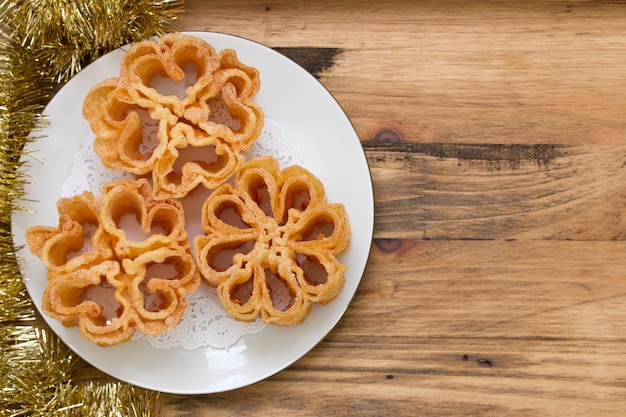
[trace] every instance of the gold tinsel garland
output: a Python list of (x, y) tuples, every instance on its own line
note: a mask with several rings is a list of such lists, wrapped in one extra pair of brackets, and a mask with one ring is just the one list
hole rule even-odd
[(30, 132), (46, 123), (42, 112), (55, 90), (89, 63), (106, 53), (123, 45), (163, 34), (173, 29), (173, 22), (182, 11), (182, 0), (147, 1), (141, 0), (0, 0), (0, 317), (0, 417), (19, 416), (153, 416), (159, 413), (158, 394), (123, 383), (80, 383), (75, 375), (87, 365), (65, 346), (51, 330), (39, 326), (33, 304), (24, 285), (11, 229), (11, 214), (21, 209), (20, 202), (24, 195), (24, 185), (28, 180), (28, 167), (23, 165), (22, 157), (28, 143), (37, 140)]
[(0, 0), (0, 28), (3, 24), (9, 27), (13, 37), (36, 54), (40, 61), (47, 65), (47, 74), (58, 82), (67, 81), (84, 66), (106, 53), (125, 44), (146, 39), (155, 35), (162, 35), (172, 24), (182, 10), (183, 2), (174, 0), (42, 0)]

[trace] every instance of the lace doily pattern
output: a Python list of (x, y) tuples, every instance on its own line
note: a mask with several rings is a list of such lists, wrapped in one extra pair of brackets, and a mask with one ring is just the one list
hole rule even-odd
[[(244, 335), (260, 332), (265, 326), (261, 319), (248, 323), (235, 320), (223, 309), (215, 289), (203, 283), (199, 290), (187, 295), (188, 307), (178, 326), (174, 329), (157, 336), (151, 336), (136, 332), (133, 336), (133, 340), (144, 340), (157, 350), (177, 347), (189, 350), (201, 348), (226, 349), (232, 346)], [(132, 175), (120, 170), (109, 169), (103, 165), (93, 148), (94, 136), (90, 136), (75, 155), (71, 171), (62, 188), (62, 197), (69, 197), (89, 190), (98, 196), (106, 183), (122, 179), (132, 179)], [(246, 159), (269, 154), (277, 159), (281, 168), (296, 165), (304, 166), (304, 160), (298, 148), (288, 140), (286, 133), (281, 125), (275, 121), (266, 118), (262, 133), (246, 155)], [(145, 128), (146, 134), (144, 140), (146, 148), (150, 146), (150, 130)]]
[(181, 347), (187, 350), (192, 350), (209, 346), (215, 349), (227, 349), (235, 344), (242, 335), (256, 333), (264, 328), (264, 323), (260, 320), (249, 323), (240, 322), (235, 320), (227, 314), (221, 306), (215, 289), (203, 284), (199, 290), (187, 296), (188, 306), (185, 314), (176, 328), (171, 331), (155, 336), (146, 335), (139, 332), (135, 333), (134, 339), (146, 341), (156, 348), (164, 349), (174, 347)]

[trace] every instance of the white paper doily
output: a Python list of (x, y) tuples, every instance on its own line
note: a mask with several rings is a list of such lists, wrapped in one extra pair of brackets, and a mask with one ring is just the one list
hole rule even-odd
[[(201, 348), (227, 349), (235, 344), (243, 335), (257, 333), (265, 327), (260, 319), (251, 323), (236, 321), (226, 313), (220, 303), (214, 288), (202, 283), (200, 288), (195, 292), (187, 295), (188, 306), (185, 314), (175, 329), (157, 336), (149, 336), (136, 331), (133, 338), (147, 341), (153, 348), (163, 349), (178, 347), (189, 350)], [(106, 168), (101, 162), (93, 147), (94, 136), (90, 136), (83, 144), (74, 157), (71, 173), (65, 181), (62, 190), (61, 197), (68, 197), (88, 191), (100, 196), (100, 191), (106, 183), (122, 179), (133, 179), (132, 175), (123, 171)], [(304, 165), (304, 160), (298, 148), (289, 141), (283, 128), (279, 123), (266, 118), (262, 133), (246, 156), (249, 159), (266, 155), (274, 156), (278, 161), (281, 169), (292, 165)], [(144, 144), (148, 153), (151, 142), (155, 140), (157, 127), (146, 122), (144, 126)], [(189, 232), (191, 241), (195, 233)]]

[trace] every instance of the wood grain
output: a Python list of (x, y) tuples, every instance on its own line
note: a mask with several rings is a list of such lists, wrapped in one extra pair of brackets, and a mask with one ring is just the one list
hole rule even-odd
[(528, 241), (466, 241), (376, 240), (366, 274), (352, 304), (339, 324), (321, 344), (290, 368), (265, 381), (233, 392), (195, 397), (165, 396), (169, 415), (279, 415), (450, 416), (484, 415), (545, 416), (623, 415), (626, 405), (623, 394), (626, 387), (626, 323), (622, 318), (626, 305), (626, 288), (619, 277), (606, 270), (607, 263), (623, 271), (625, 242)]
[(376, 196), (376, 237), (392, 238), (453, 239), (546, 239), (623, 240), (626, 236), (626, 222), (622, 214), (626, 199), (626, 146), (611, 146), (517, 145), (392, 142), (365, 142), (364, 145), (374, 180)]
[[(187, 0), (179, 29), (226, 32), (261, 42), (291, 57), (317, 77), (342, 105), (360, 136), (371, 170), (376, 202), (375, 239), (366, 273), (346, 315), (321, 343), (291, 367), (266, 380), (232, 392), (200, 396), (162, 395), (164, 416), (470, 416), (622, 416), (626, 414), (626, 76), (626, 2), (550, 1), (335, 1), (295, 2), (287, 1)], [(101, 378), (96, 371), (84, 379)]]
[(626, 41), (623, 35), (624, 2), (550, 1), (510, 2), (490, 1), (465, 2), (452, 0), (435, 2), (367, 1), (353, 2), (344, 0), (305, 2), (189, 2), (182, 29), (209, 30), (236, 34), (276, 47), (324, 47), (341, 48), (343, 52), (323, 81), (347, 111), (363, 138), (372, 136), (381, 123), (403, 126), (404, 136), (422, 140), (434, 137), (443, 142), (547, 143), (574, 144), (597, 142), (626, 143), (626, 132), (622, 120), (626, 102), (621, 92), (625, 81)]

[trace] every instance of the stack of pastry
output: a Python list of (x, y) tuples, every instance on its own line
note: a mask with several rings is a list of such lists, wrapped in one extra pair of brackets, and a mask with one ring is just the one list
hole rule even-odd
[[(249, 149), (262, 131), (264, 117), (262, 110), (252, 99), (261, 87), (258, 70), (240, 63), (234, 50), (226, 49), (217, 54), (213, 47), (199, 38), (177, 34), (168, 34), (156, 42), (148, 41), (135, 44), (123, 57), (119, 77), (106, 80), (93, 87), (84, 101), (83, 114), (96, 136), (93, 147), (105, 166), (126, 171), (137, 176), (150, 175), (157, 198), (181, 198), (201, 184), (210, 189), (216, 188), (239, 169), (244, 160), (243, 153)], [(195, 73), (188, 77), (188, 87), (178, 95), (158, 91), (151, 82), (158, 77), (165, 77), (179, 83), (186, 79), (186, 70)], [(156, 144), (150, 149), (142, 149), (143, 136), (142, 117), (149, 117), (158, 127)], [(220, 100), (227, 108), (231, 118), (229, 125), (215, 121), (211, 109), (211, 101)], [(187, 148), (194, 148), (194, 159), (186, 161), (179, 170), (176, 164), (182, 151)]]
[[(29, 228), (26, 233), (26, 241), (31, 251), (41, 259), (47, 269), (47, 285), (44, 292), (42, 306), (44, 313), (60, 320), (67, 326), (78, 325), (82, 336), (105, 347), (129, 340), (136, 329), (152, 336), (173, 329), (179, 322), (187, 305), (185, 295), (198, 289), (200, 278), (193, 258), (184, 225), (182, 207), (177, 200), (171, 199), (160, 201), (153, 198), (151, 187), (144, 178), (137, 181), (122, 180), (108, 184), (98, 198), (88, 191), (80, 195), (60, 199), (57, 204), (59, 222), (57, 227), (37, 226)], [(128, 217), (137, 224), (135, 234), (129, 234)]]
[[(93, 147), (105, 166), (133, 174), (137, 180), (124, 180), (107, 184), (98, 198), (90, 192), (58, 200), (59, 223), (57, 227), (37, 226), (29, 229), (26, 236), (30, 250), (42, 260), (48, 271), (42, 310), (68, 326), (78, 325), (83, 336), (105, 347), (128, 340), (136, 329), (152, 336), (171, 329), (180, 321), (186, 306), (185, 294), (197, 289), (201, 278), (216, 289), (224, 309), (237, 320), (251, 321), (261, 317), (265, 323), (287, 326), (300, 324), (310, 312), (312, 303), (325, 304), (336, 298), (344, 284), (346, 267), (336, 257), (350, 246), (350, 229), (344, 205), (327, 203), (323, 184), (310, 172), (296, 165), (281, 170), (275, 158), (267, 156), (245, 162), (244, 154), (260, 134), (263, 124), (263, 112), (253, 99), (260, 87), (259, 71), (241, 63), (232, 49), (219, 52), (199, 38), (171, 33), (156, 41), (136, 43), (123, 57), (119, 76), (97, 84), (86, 97), (82, 111), (96, 137)], [(201, 211), (202, 234), (188, 238), (185, 228), (182, 199), (200, 185), (212, 191)], [(194, 78), (180, 95), (169, 94), (152, 87), (153, 78), (160, 76), (179, 81), (189, 78), (189, 68), (194, 68)], [(156, 143), (145, 149), (145, 115), (158, 125)], [(222, 102), (230, 116), (228, 123), (216, 121), (211, 105), (216, 99)], [(180, 162), (180, 155), (187, 148), (194, 148), (194, 158)], [(133, 234), (127, 218), (136, 219)], [(100, 293), (109, 291), (108, 302)]]
[(251, 321), (261, 316), (265, 322), (281, 325), (295, 325), (301, 323), (308, 314), (312, 303), (325, 304), (335, 298), (344, 284), (344, 273), (346, 266), (338, 262), (336, 256), (349, 246), (350, 232), (344, 205), (327, 203), (322, 183), (310, 172), (299, 166), (291, 166), (281, 171), (274, 157), (261, 157), (247, 162), (238, 173), (234, 187), (227, 183), (215, 190), (204, 204), (201, 215), (202, 227), (205, 234), (194, 238), (194, 251), (201, 274), (210, 285), (217, 287), (220, 300), (226, 311), (238, 320)]

